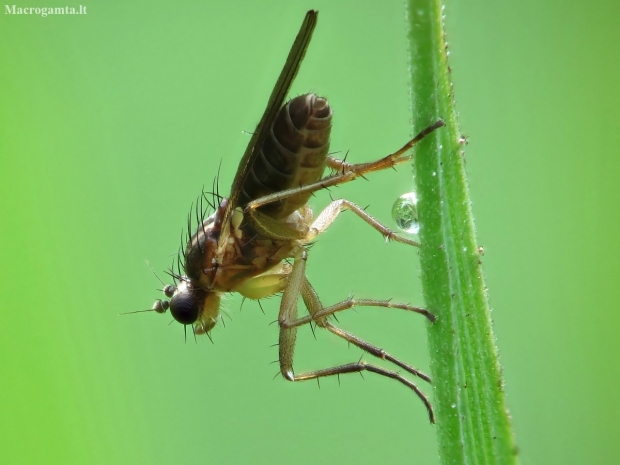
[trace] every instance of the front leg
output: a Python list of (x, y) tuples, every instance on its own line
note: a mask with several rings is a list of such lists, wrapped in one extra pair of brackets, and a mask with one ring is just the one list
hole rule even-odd
[(295, 321), (298, 317), (298, 310), (297, 303), (305, 277), (305, 272), (307, 256), (307, 251), (300, 247), (294, 256), (294, 261), (291, 272), (288, 278), (288, 282), (284, 291), (281, 302), (278, 320), (280, 328), (279, 339), (279, 355), (280, 371), (283, 377), (290, 381), (294, 381), (293, 361), (296, 338), (297, 328), (288, 326), (289, 321)]

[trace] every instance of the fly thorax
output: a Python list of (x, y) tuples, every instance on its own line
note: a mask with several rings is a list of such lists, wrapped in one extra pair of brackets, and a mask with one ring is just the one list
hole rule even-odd
[(195, 287), (200, 287), (207, 290), (211, 290), (220, 260), (219, 261), (218, 244), (222, 230), (222, 219), (228, 203), (227, 199), (223, 199), (218, 208), (214, 213), (200, 224), (188, 242), (184, 255), (185, 261), (185, 273), (190, 280), (199, 284)]

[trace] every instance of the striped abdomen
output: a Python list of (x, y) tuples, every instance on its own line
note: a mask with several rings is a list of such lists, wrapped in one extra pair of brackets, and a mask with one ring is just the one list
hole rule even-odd
[[(238, 202), (240, 207), (251, 201), (272, 193), (309, 184), (321, 180), (325, 167), (329, 144), (332, 113), (327, 100), (314, 94), (305, 94), (291, 100), (281, 108), (264, 142), (260, 153), (250, 170), (249, 176), (242, 187)], [(310, 193), (296, 195), (280, 201), (260, 207), (261, 212), (276, 219), (284, 218), (307, 203)]]

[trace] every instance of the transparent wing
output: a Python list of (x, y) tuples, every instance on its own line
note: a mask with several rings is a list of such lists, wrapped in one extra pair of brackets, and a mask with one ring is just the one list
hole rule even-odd
[(251, 138), (240, 163), (232, 185), (229, 202), (223, 217), (221, 240), (228, 237), (229, 222), (230, 216), (237, 203), (241, 188), (250, 172), (250, 168), (258, 154), (272, 124), (278, 112), (282, 106), (303, 59), (309, 44), (318, 19), (318, 11), (311, 10), (307, 13), (270, 97), (266, 109)]

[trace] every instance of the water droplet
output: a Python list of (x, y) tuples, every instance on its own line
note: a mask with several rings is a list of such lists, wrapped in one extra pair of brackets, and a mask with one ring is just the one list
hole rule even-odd
[(434, 171), (432, 174), (432, 176), (436, 176), (436, 172)]
[(452, 409), (456, 408), (456, 404), (454, 402), (452, 405), (451, 403), (451, 408), (454, 408)]
[(404, 194), (397, 199), (392, 208), (392, 215), (398, 227), (405, 232), (411, 234), (418, 234), (420, 227), (418, 218), (417, 205), (418, 200), (415, 192), (409, 192)]

